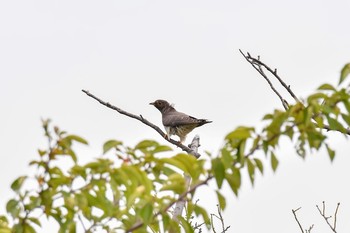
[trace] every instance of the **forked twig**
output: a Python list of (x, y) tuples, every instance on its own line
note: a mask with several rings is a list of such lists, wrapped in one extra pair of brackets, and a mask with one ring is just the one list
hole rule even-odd
[(302, 233), (304, 233), (303, 228), (300, 222), (297, 217), (296, 212), (302, 208), (300, 207), (294, 210), (292, 208), (292, 212), (296, 221), (297, 222)]
[(217, 203), (217, 209), (218, 215), (214, 214), (211, 214), (211, 223), (213, 232), (216, 233), (216, 229), (215, 229), (213, 221), (213, 217), (217, 218), (221, 223), (222, 230), (221, 233), (223, 233), (227, 232), (230, 227), (230, 226), (225, 227), (225, 225), (224, 220), (219, 206)]
[(297, 222), (300, 229), (302, 233), (310, 233), (314, 226), (314, 224), (313, 224), (308, 228), (310, 229), (305, 229), (305, 231), (304, 231), (302, 226), (300, 222), (297, 217), (296, 212), (302, 208), (300, 207), (294, 210), (292, 208), (292, 212), (296, 221)]
[(331, 229), (334, 233), (337, 233), (336, 228), (337, 219), (337, 215), (340, 204), (341, 203), (337, 203), (337, 205), (334, 215), (334, 217), (333, 226), (329, 221), (330, 218), (331, 220), (332, 216), (326, 216), (325, 205), (325, 201), (323, 201), (322, 204), (322, 211), (318, 205), (316, 205), (316, 207), (318, 210), (321, 216), (323, 217), (327, 224)]
[[(260, 60), (260, 55), (256, 58), (252, 57), (247, 51), (247, 54), (243, 53), (242, 50), (239, 50), (242, 55), (253, 67), (268, 83), (275, 94), (277, 95), (286, 111), (289, 107), (288, 103), (276, 89), (273, 85), (266, 73), (265, 74), (264, 69), (271, 73), (288, 92), (297, 103), (302, 103), (297, 97), (293, 91), (291, 90), (290, 85), (287, 85), (277, 73), (277, 69), (272, 69), (267, 65), (261, 61)], [(349, 128), (345, 129), (342, 131), (338, 129), (331, 129), (330, 125), (324, 124), (321, 126), (317, 125), (315, 121), (315, 125), (328, 131), (331, 130), (337, 131), (343, 133), (347, 133), (345, 134), (350, 135), (350, 130)]]
[(239, 50), (240, 52), (244, 57), (253, 67), (256, 70), (260, 73), (269, 84), (272, 90), (274, 91), (281, 101), (285, 109), (288, 109), (288, 103), (282, 96), (274, 87), (272, 83), (264, 71), (263, 68), (265, 69), (275, 77), (280, 83), (288, 92), (296, 102), (301, 102), (290, 88), (290, 85), (288, 85), (281, 79), (277, 73), (277, 69), (272, 70), (271, 68), (261, 61), (260, 62), (260, 57), (256, 58), (252, 57), (248, 52), (247, 55), (242, 52), (242, 50)]

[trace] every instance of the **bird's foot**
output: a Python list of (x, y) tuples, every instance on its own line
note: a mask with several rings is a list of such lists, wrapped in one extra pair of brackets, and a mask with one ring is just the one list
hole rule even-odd
[(168, 134), (165, 134), (164, 137), (166, 140), (169, 140), (170, 138)]

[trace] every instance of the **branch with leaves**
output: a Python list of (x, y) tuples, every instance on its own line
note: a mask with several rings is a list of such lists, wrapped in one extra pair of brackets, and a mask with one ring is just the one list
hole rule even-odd
[[(97, 159), (84, 165), (78, 165), (77, 156), (72, 147), (76, 142), (86, 144), (86, 140), (76, 135), (68, 134), (57, 127), (51, 127), (49, 121), (43, 121), (43, 126), (48, 143), (48, 148), (39, 150), (39, 158), (29, 163), (36, 167), (37, 171), (34, 177), (22, 176), (15, 180), (11, 186), (16, 193), (15, 197), (8, 202), (7, 210), (14, 223), (12, 227), (13, 232), (19, 232), (24, 226), (29, 233), (41, 225), (41, 219), (36, 215), (46, 215), (58, 223), (62, 232), (74, 229), (79, 225), (88, 232), (105, 229), (111, 232), (121, 229), (130, 232), (137, 230), (158, 229), (162, 226), (165, 232), (171, 231), (179, 232), (179, 225), (177, 221), (173, 221), (169, 210), (178, 202), (184, 200), (190, 203), (192, 197), (198, 188), (206, 184), (213, 178), (203, 167), (204, 160), (199, 160), (192, 155), (184, 154), (178, 154), (174, 156), (159, 158), (158, 153), (167, 152), (172, 148), (150, 140), (141, 141), (134, 148), (124, 146), (122, 142), (115, 140), (108, 140), (103, 146), (103, 153), (106, 157)], [(197, 216), (204, 216), (206, 227), (210, 224), (203, 207), (197, 206), (193, 210)], [(58, 161), (63, 159), (74, 162), (72, 167), (60, 167)], [(186, 184), (186, 180), (178, 171), (184, 172), (190, 176), (193, 181), (192, 185)], [(34, 181), (35, 188), (31, 187), (30, 193), (25, 185), (28, 180)], [(198, 136), (191, 147), (195, 150), (199, 145), (199, 139)], [(8, 219), (0, 215), (0, 223), (4, 221), (8, 223)], [(0, 224), (0, 230), (9, 228), (2, 228)], [(160, 224), (163, 220), (167, 223)], [(204, 175), (208, 176), (203, 179)]]
[[(268, 76), (265, 72), (264, 69), (268, 71), (274, 77), (278, 80), (282, 87), (286, 89), (287, 91), (296, 102), (297, 103), (302, 103), (291, 89), (290, 85), (287, 85), (277, 73), (277, 69), (271, 69), (270, 67), (260, 60), (260, 56), (257, 56), (257, 58), (252, 57), (249, 53), (245, 54), (240, 50), (239, 50), (242, 55), (253, 67), (254, 69), (258, 71), (261, 76), (267, 81), (270, 87), (273, 91), (279, 98), (285, 110), (288, 110), (289, 104), (286, 99), (282, 97), (282, 96), (273, 85)], [(316, 126), (320, 127), (327, 130), (333, 130), (350, 135), (350, 129), (342, 127), (333, 127), (322, 122), (322, 124), (318, 124), (316, 117), (319, 117), (321, 113), (317, 113), (312, 117), (315, 121)], [(342, 83), (350, 72), (349, 70), (350, 64), (344, 66), (341, 72), (340, 80), (339, 81), (339, 85)], [(317, 89), (322, 90), (328, 90), (337, 91), (332, 85), (328, 84), (324, 84)], [(332, 103), (334, 106), (342, 100), (337, 99), (338, 102)], [(323, 103), (325, 104), (326, 98), (325, 98)], [(347, 102), (343, 104), (349, 104)]]
[[(84, 89), (83, 92), (103, 105), (121, 114), (139, 121), (155, 130), (169, 142), (188, 153), (184, 153), (169, 155), (170, 147), (151, 140), (144, 140), (132, 147), (124, 145), (121, 141), (113, 139), (104, 142), (101, 156), (85, 164), (79, 164), (77, 155), (72, 146), (77, 143), (87, 144), (86, 140), (79, 136), (70, 134), (50, 125), (48, 120), (43, 122), (44, 132), (48, 142), (46, 148), (38, 150), (38, 157), (29, 164), (37, 168), (34, 176), (21, 176), (12, 183), (11, 187), (15, 194), (6, 205), (7, 216), (0, 216), (0, 232), (32, 232), (41, 228), (42, 216), (56, 222), (62, 232), (75, 230), (79, 228), (88, 231), (98, 231), (103, 229), (109, 232), (129, 231), (146, 232), (177, 232), (184, 231), (193, 232), (197, 226), (192, 226), (189, 218), (182, 217), (179, 210), (175, 220), (170, 210), (180, 201), (186, 202), (186, 216), (195, 216), (202, 219), (205, 226), (209, 229), (214, 218), (220, 221), (221, 212), (211, 216), (206, 209), (193, 202), (192, 198), (200, 187), (207, 185), (210, 180), (216, 180), (209, 187), (216, 194), (219, 205), (218, 210), (225, 210), (227, 197), (233, 194), (221, 194), (223, 185), (226, 182), (236, 197), (241, 187), (243, 172), (247, 172), (252, 185), (255, 181), (257, 171), (263, 174), (266, 168), (263, 159), (269, 159), (273, 170), (277, 170), (280, 139), (285, 137), (295, 144), (295, 152), (304, 158), (310, 151), (317, 151), (325, 147), (332, 161), (336, 152), (329, 146), (328, 129), (347, 135), (350, 122), (350, 87), (343, 84), (350, 72), (349, 65), (342, 72), (338, 87), (324, 83), (302, 103), (277, 73), (258, 58), (254, 58), (249, 54), (245, 55), (241, 52), (244, 57), (265, 79), (280, 99), (284, 109), (277, 109), (264, 116), (262, 130), (258, 131), (255, 127), (239, 126), (225, 136), (224, 143), (217, 155), (210, 154), (204, 159), (195, 152), (195, 147), (187, 147), (174, 140), (165, 137), (165, 133), (157, 126), (150, 122), (141, 115), (135, 115), (104, 101)], [(291, 96), (295, 99), (295, 103), (288, 103), (271, 83), (269, 75), (277, 78), (282, 86), (287, 89)], [(192, 179), (190, 187), (183, 174), (187, 175)], [(60, 166), (63, 159), (73, 166)], [(29, 189), (27, 185), (28, 179), (36, 186)], [(229, 229), (221, 223), (223, 233)], [(162, 156), (162, 152), (168, 152), (167, 156)], [(336, 220), (331, 227), (336, 228)], [(296, 219), (296, 209), (293, 213)], [(329, 218), (324, 215), (329, 223)]]

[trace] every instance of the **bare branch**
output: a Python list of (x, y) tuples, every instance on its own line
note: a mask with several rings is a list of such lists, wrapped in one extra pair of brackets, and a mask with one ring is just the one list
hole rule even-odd
[(296, 212), (302, 208), (300, 207), (294, 210), (292, 208), (292, 212), (296, 221), (297, 222), (300, 229), (302, 233), (310, 233), (314, 226), (314, 224), (313, 224), (308, 228), (310, 229), (305, 229), (305, 231), (304, 231), (302, 226), (300, 222), (297, 217)]
[(195, 156), (198, 159), (201, 155), (199, 153), (177, 141), (174, 140), (169, 137), (166, 137), (166, 135), (160, 128), (149, 121), (142, 116), (143, 115), (138, 116), (123, 110), (111, 104), (100, 99), (86, 90), (81, 90), (90, 97), (96, 100), (101, 104), (111, 109), (116, 111), (121, 114), (137, 120), (152, 128), (156, 131), (167, 141), (180, 148), (184, 151)]
[(262, 67), (264, 68), (272, 74), (288, 92), (294, 99), (297, 102), (301, 102), (296, 96), (292, 90), (291, 91), (290, 85), (288, 85), (281, 79), (277, 73), (277, 69), (272, 69), (264, 63), (260, 61), (259, 55), (257, 59), (252, 57), (248, 52), (246, 56), (242, 51), (243, 50), (239, 50), (240, 52), (251, 65), (260, 73), (269, 84), (273, 91), (277, 94), (286, 110), (288, 106), (286, 106), (287, 103), (285, 99), (282, 98), (282, 97), (276, 90), (271, 83), (267, 76), (263, 71)]
[(227, 232), (230, 227), (230, 226), (225, 227), (224, 220), (219, 206), (217, 203), (217, 209), (218, 215), (215, 214), (211, 214), (211, 223), (213, 232), (216, 233), (215, 227), (213, 221), (213, 216), (217, 218), (221, 223), (222, 229), (221, 233), (223, 233)]
[(318, 205), (316, 205), (316, 206), (321, 216), (323, 217), (327, 224), (331, 229), (334, 233), (337, 233), (336, 228), (336, 222), (337, 218), (336, 214), (337, 215), (340, 203), (338, 203), (334, 214), (334, 218), (333, 227), (332, 224), (328, 221), (333, 217), (331, 216), (326, 217), (328, 216), (326, 216), (325, 207), (325, 203), (323, 200), (322, 205), (322, 211)]
[(84, 230), (84, 232), (87, 232), (87, 229), (82, 219), (80, 214), (78, 214), (78, 219), (80, 222)]
[(310, 229), (306, 230), (306, 233), (310, 233), (314, 226), (314, 224), (313, 224), (308, 228)]
[[(265, 73), (263, 69), (264, 68), (265, 69), (273, 75), (288, 92), (294, 99), (297, 102), (302, 103), (296, 96), (292, 90), (291, 91), (290, 85), (287, 85), (281, 78), (277, 73), (277, 69), (272, 69), (267, 65), (264, 63), (260, 61), (260, 57), (256, 58), (252, 57), (247, 51), (247, 55), (242, 52), (242, 50), (239, 50), (243, 57), (252, 65), (255, 70), (261, 74), (263, 78), (267, 81), (271, 88), (278, 97), (280, 100), (285, 110), (287, 110), (289, 105), (288, 103), (276, 89), (275, 89), (270, 80)], [(345, 129), (345, 132), (335, 129), (331, 129), (329, 125), (323, 124), (321, 128), (322, 128), (329, 131), (329, 130), (336, 131), (350, 135), (350, 129)], [(315, 122), (316, 126), (321, 127), (319, 126), (318, 126)]]
[(215, 229), (215, 227), (213, 223), (213, 216), (215, 216), (215, 214), (211, 214), (211, 221), (212, 229), (213, 233), (217, 233)]
[[(176, 221), (178, 220), (177, 217), (182, 214), (184, 208), (186, 203), (186, 200), (184, 199), (180, 199), (176, 204), (173, 212), (173, 216), (172, 219)], [(198, 151), (198, 147), (200, 146), (199, 139), (200, 141), (199, 135), (196, 135), (193, 139), (191, 143), (191, 144), (188, 145), (190, 149), (194, 151), (196, 154)], [(184, 174), (186, 189), (187, 191), (190, 187), (191, 182), (191, 178), (189, 175), (185, 174)]]
[(302, 208), (300, 207), (294, 210), (292, 208), (292, 212), (296, 221), (297, 222), (302, 233), (304, 233), (303, 227), (302, 226), (300, 222), (297, 217), (296, 212)]
[(337, 203), (337, 205), (334, 216), (334, 223), (333, 226), (335, 230), (336, 227), (336, 223), (338, 210), (340, 205), (340, 203)]

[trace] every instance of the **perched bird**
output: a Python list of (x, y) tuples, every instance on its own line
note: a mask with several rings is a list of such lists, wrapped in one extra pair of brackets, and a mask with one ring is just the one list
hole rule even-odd
[(157, 100), (154, 102), (150, 103), (150, 105), (154, 105), (162, 114), (162, 122), (165, 128), (167, 135), (165, 136), (170, 138), (171, 135), (176, 135), (180, 138), (180, 142), (182, 143), (186, 140), (186, 135), (192, 131), (194, 128), (213, 122), (205, 119), (198, 119), (194, 117), (188, 115), (181, 112), (176, 111), (176, 109), (165, 100)]

